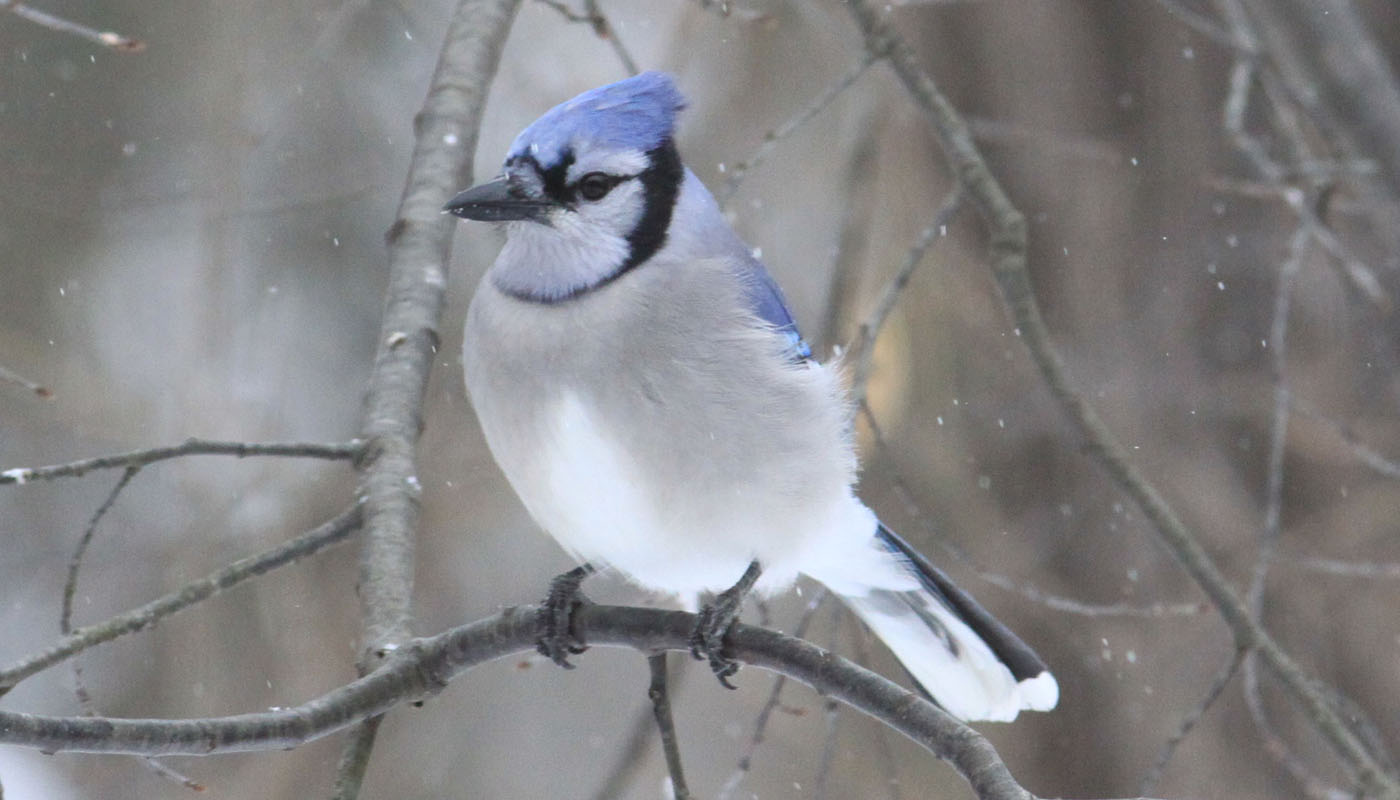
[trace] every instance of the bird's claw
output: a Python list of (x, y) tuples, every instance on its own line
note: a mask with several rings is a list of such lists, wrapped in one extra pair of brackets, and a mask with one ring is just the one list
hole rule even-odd
[(728, 640), (737, 622), (737, 617), (742, 596), (734, 597), (725, 592), (721, 594), (714, 602), (703, 607), (689, 641), (691, 655), (698, 660), (708, 660), (712, 672), (722, 685), (729, 689), (738, 689), (728, 679), (739, 671), (740, 663), (731, 656)]
[(539, 653), (549, 658), (556, 664), (567, 669), (571, 669), (575, 666), (568, 661), (568, 656), (581, 654), (589, 648), (574, 628), (573, 616), (580, 608), (592, 602), (580, 591), (580, 584), (589, 572), (582, 567), (557, 576), (551, 581), (548, 595), (539, 610), (537, 617), (537, 629), (541, 632), (536, 641), (536, 648)]

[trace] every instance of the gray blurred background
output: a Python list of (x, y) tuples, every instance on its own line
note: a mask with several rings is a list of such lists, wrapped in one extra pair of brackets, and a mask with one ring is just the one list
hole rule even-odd
[[(53, 389), (49, 401), (0, 382), (0, 469), (202, 438), (342, 441), (355, 435), (385, 284), (384, 244), (412, 148), (412, 118), (422, 101), (452, 4), (309, 0), (237, 3), (51, 0), (44, 10), (146, 40), (146, 52), (121, 55), (0, 13), (0, 365)], [(992, 165), (1031, 222), (1033, 280), (1071, 375), (1237, 585), (1246, 586), (1264, 525), (1273, 372), (1268, 342), (1279, 272), (1296, 220), (1221, 129), (1232, 53), (1150, 0), (988, 0), (897, 4), (890, 16), (977, 131)], [(984, 729), (1025, 787), (1044, 796), (1129, 796), (1232, 652), (1231, 638), (1215, 612), (1180, 613), (1205, 598), (1163, 550), (1137, 508), (1084, 452), (1016, 338), (986, 266), (981, 227), (965, 212), (918, 271), (880, 339), (870, 399), (888, 446), (861, 427), (865, 499), (1042, 652), (1061, 680), (1060, 709)], [(1293, 414), (1285, 453), (1280, 556), (1268, 582), (1264, 620), (1297, 659), (1364, 708), (1387, 744), (1400, 735), (1400, 592), (1396, 478), (1364, 463), (1357, 445), (1399, 457), (1395, 235), (1373, 227), (1369, 196), (1342, 180), (1324, 219), (1377, 278), (1384, 300), (1370, 300), (1316, 247), (1300, 267), (1288, 331), (1287, 381), (1310, 415)], [(885, 66), (875, 66), (752, 172), (730, 204), (736, 226), (763, 255), (820, 353), (849, 340), (952, 184), (926, 124)], [(381, 733), (364, 796), (404, 798), (591, 797), (614, 770), (645, 704), (645, 662), (633, 652), (593, 649), (568, 673), (529, 657), (478, 667), (424, 706), (393, 711)], [(359, 631), (354, 543), (272, 575), (78, 659), (97, 707), (105, 715), (194, 717), (294, 705), (352, 678)], [(601, 6), (642, 67), (674, 71), (690, 100), (678, 140), (686, 162), (715, 189), (762, 140), (860, 59), (861, 39), (839, 2), (739, 0), (728, 18), (696, 1), (607, 0)], [(424, 487), (415, 630), (427, 634), (537, 597), (570, 560), (529, 521), (487, 454), (461, 386), (460, 323), (473, 288), (501, 241), (486, 225), (459, 227), (441, 355), (430, 388), (420, 478)], [(351, 469), (317, 462), (194, 458), (152, 466), (138, 476), (99, 529), (78, 587), (76, 623), (96, 622), (317, 523), (353, 496)], [(866, 797), (970, 797), (954, 771), (852, 711), (830, 719), (813, 691), (790, 686), (734, 798)], [(0, 490), (0, 663), (52, 642), (68, 556), (118, 473)], [(555, 102), (626, 74), (607, 43), (540, 2), (524, 0), (492, 91), (476, 163), (479, 178), (493, 173), (514, 133)], [(1305, 787), (1277, 763), (1249, 713), (1238, 675), (1178, 751), (1155, 792), (1166, 797), (1302, 797)], [(732, 694), (687, 660), (675, 711), (692, 789), (713, 798), (732, 776), (773, 678), (745, 668)], [(134, 759), (0, 750), (6, 799), (189, 797)], [(336, 737), (285, 753), (168, 760), (216, 797), (327, 797), (341, 741)], [(1319, 784), (1346, 783), (1325, 747), (1265, 675), (1262, 695), (1276, 730)], [(0, 702), (8, 710), (76, 714), (71, 670), (65, 665), (28, 680)], [(851, 656), (872, 648), (849, 618), (822, 607), (808, 636)], [(1383, 0), (1354, 3), (1387, 59), (1400, 59), (1400, 12)], [(660, 798), (665, 768), (653, 744), (624, 797)], [(1098, 606), (1169, 607), (1157, 615), (1074, 614), (1028, 591)], [(804, 602), (794, 594), (772, 602), (773, 625), (791, 630)], [(589, 593), (614, 602), (651, 602), (623, 584), (604, 580)], [(1341, 575), (1322, 558), (1369, 566), (1383, 577)], [(1248, 120), (1270, 148), (1278, 144), (1256, 102)], [(902, 679), (888, 653), (874, 649), (871, 666)]]

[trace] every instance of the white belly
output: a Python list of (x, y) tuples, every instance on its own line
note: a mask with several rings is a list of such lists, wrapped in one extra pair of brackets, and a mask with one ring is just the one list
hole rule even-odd
[(686, 596), (731, 587), (754, 559), (762, 564), (761, 592), (786, 587), (803, 571), (831, 585), (849, 579), (868, 586), (908, 583), (872, 545), (876, 519), (850, 493), (854, 470), (836, 375), (825, 367), (790, 365), (775, 334), (758, 327), (734, 330), (733, 320), (704, 318), (716, 306), (707, 300), (729, 285), (699, 282), (692, 263), (690, 272), (643, 271), (633, 279), (671, 281), (646, 304), (618, 291), (599, 290), (580, 300), (549, 307), (507, 299), (484, 282), (469, 311), (464, 361), (469, 392), (491, 451), (522, 501), (540, 525), (577, 558), (617, 568), (642, 586)]

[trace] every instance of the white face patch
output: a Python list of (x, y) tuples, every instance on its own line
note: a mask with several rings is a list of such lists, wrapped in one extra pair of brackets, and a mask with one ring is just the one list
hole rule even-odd
[(625, 238), (630, 235), (642, 218), (645, 203), (644, 188), (640, 179), (634, 178), (620, 182), (603, 197), (595, 202), (579, 198), (573, 211), (555, 212), (561, 224), (577, 227), (580, 235), (609, 235)]
[(637, 150), (605, 151), (591, 152), (586, 148), (580, 148), (585, 153), (569, 167), (566, 173), (566, 182), (571, 184), (588, 173), (599, 172), (614, 176), (632, 176), (640, 174), (649, 164), (646, 154)]
[[(579, 146), (577, 159), (564, 171), (563, 187), (545, 183), (560, 180), (557, 172), (540, 173), (538, 165), (522, 161), (506, 168), (511, 179), (526, 196), (548, 199), (557, 204), (543, 217), (507, 226), (508, 240), (492, 274), (497, 287), (510, 295), (549, 302), (573, 296), (611, 280), (635, 259), (632, 237), (647, 216), (648, 188), (641, 175), (652, 165), (648, 154), (638, 149), (602, 149)], [(592, 173), (607, 174), (606, 193), (596, 199), (587, 199), (577, 185)], [(649, 257), (655, 249), (649, 238), (640, 257)]]
[(618, 184), (604, 197), (596, 201), (580, 200), (574, 208), (559, 207), (550, 211), (546, 225), (531, 221), (509, 222), (507, 240), (493, 273), (496, 286), (509, 294), (546, 300), (560, 299), (597, 285), (613, 277), (632, 254), (627, 238), (642, 218), (644, 204), (643, 187), (638, 179), (631, 179)]

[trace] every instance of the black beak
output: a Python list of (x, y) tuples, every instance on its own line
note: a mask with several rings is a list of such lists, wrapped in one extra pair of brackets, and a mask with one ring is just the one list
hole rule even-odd
[(514, 191), (506, 178), (498, 178), (491, 181), (462, 191), (444, 206), (444, 211), (465, 219), (494, 222), (525, 220), (542, 220), (554, 204), (548, 201), (526, 198)]

